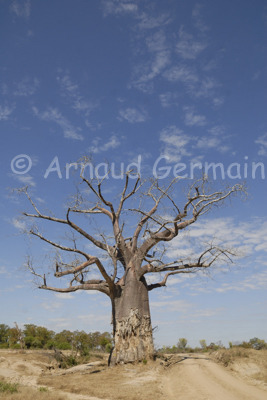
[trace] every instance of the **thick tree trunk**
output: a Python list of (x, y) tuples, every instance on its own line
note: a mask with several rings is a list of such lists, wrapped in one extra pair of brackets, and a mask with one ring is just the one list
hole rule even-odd
[(146, 283), (144, 277), (141, 281), (136, 279), (135, 273), (129, 270), (125, 278), (124, 284), (120, 293), (115, 296), (112, 302), (113, 314), (114, 342), (114, 347), (110, 359), (110, 364), (127, 363), (151, 359), (154, 355), (154, 349), (149, 304), (148, 292)]

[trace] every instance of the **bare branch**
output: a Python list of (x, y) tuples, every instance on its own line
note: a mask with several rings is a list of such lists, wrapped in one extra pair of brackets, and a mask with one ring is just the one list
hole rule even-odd
[[(32, 218), (60, 223), (70, 228), (70, 232), (78, 233), (99, 249), (105, 251), (112, 261), (113, 269), (107, 269), (101, 258), (88, 254), (84, 251), (78, 249), (74, 237), (72, 246), (64, 246), (45, 237), (36, 229), (30, 230), (31, 234), (60, 250), (76, 254), (75, 260), (68, 264), (61, 262), (56, 264), (55, 277), (70, 276), (70, 284), (68, 288), (62, 289), (47, 285), (46, 276), (36, 273), (32, 266), (29, 266), (30, 272), (43, 282), (40, 288), (60, 292), (72, 292), (80, 289), (85, 290), (98, 290), (111, 296), (120, 292), (122, 283), (127, 282), (126, 275), (130, 271), (139, 281), (145, 274), (154, 273), (163, 273), (164, 277), (162, 281), (148, 286), (148, 290), (164, 286), (170, 276), (183, 273), (193, 273), (210, 267), (220, 260), (230, 263), (235, 255), (231, 250), (222, 248), (212, 243), (197, 257), (192, 257), (186, 262), (183, 258), (170, 262), (166, 261), (165, 250), (161, 252), (165, 242), (169, 242), (177, 236), (179, 232), (194, 223), (201, 216), (205, 214), (232, 195), (244, 190), (242, 185), (235, 185), (225, 190), (216, 190), (212, 192), (207, 186), (207, 181), (203, 178), (192, 184), (182, 205), (179, 204), (172, 192), (173, 186), (178, 179), (172, 180), (170, 184), (165, 187), (159, 185), (159, 181), (155, 179), (148, 183), (147, 191), (142, 193), (140, 204), (127, 209), (137, 215), (137, 222), (132, 237), (124, 238), (124, 232), (129, 237), (128, 228), (120, 220), (126, 201), (137, 193), (143, 185), (143, 182), (137, 174), (134, 184), (130, 185), (130, 170), (125, 175), (125, 182), (117, 205), (106, 199), (103, 193), (103, 183), (109, 173), (102, 179), (87, 179), (81, 175), (82, 181), (88, 186), (94, 197), (94, 203), (90, 202), (86, 203), (81, 196), (77, 195), (74, 202), (67, 210), (65, 219), (43, 214), (38, 208), (28, 193), (27, 188), (23, 189), (33, 209), (33, 213), (24, 213), (24, 215)], [(91, 218), (99, 214), (108, 216), (110, 227), (113, 231), (110, 238), (102, 234), (95, 237), (74, 222), (74, 214), (84, 214)], [(93, 263), (101, 274), (101, 279), (89, 279), (90, 267)], [(172, 216), (168, 210), (166, 218), (160, 213), (162, 204), (170, 207)], [(118, 276), (119, 261), (122, 265), (122, 275)], [(148, 206), (143, 207), (143, 199), (148, 201)], [(83, 256), (86, 260), (82, 259), (78, 255)], [(149, 252), (155, 246), (154, 251)]]
[(166, 286), (167, 279), (170, 277), (168, 276), (170, 276), (182, 273), (192, 273), (192, 271), (174, 271), (176, 272), (171, 272), (167, 273), (162, 281), (157, 283), (148, 285), (148, 291), (165, 286)]
[[(212, 266), (219, 258), (224, 259), (227, 263), (232, 263), (233, 261), (231, 257), (237, 256), (236, 253), (228, 249), (224, 249), (214, 245), (211, 245), (210, 247), (202, 252), (198, 258), (197, 262), (191, 262), (185, 263), (184, 260), (179, 260), (167, 263), (164, 263), (160, 260), (155, 260), (151, 261), (147, 264), (141, 267), (139, 271), (139, 276), (149, 273), (154, 273), (171, 271), (181, 273), (186, 270), (191, 273), (197, 271), (201, 269), (206, 269)], [(157, 265), (154, 264), (157, 263)]]
[(115, 214), (114, 209), (112, 203), (104, 199), (101, 188), (102, 182), (105, 180), (106, 176), (101, 180), (103, 181), (98, 181), (97, 188), (97, 190), (95, 189), (93, 184), (87, 179), (83, 176), (84, 170), (84, 168), (82, 168), (80, 177), (88, 186), (101, 202), (110, 208), (111, 212), (110, 211), (103, 208), (103, 212), (110, 217), (111, 221), (113, 219)]
[(56, 277), (60, 277), (71, 274), (75, 274), (74, 275), (83, 270), (87, 267), (95, 263), (95, 259), (94, 258), (92, 259), (87, 261), (75, 267), (73, 266), (69, 269), (68, 270), (60, 271), (58, 270), (60, 266), (60, 265), (57, 264), (56, 269), (56, 271), (54, 275)]
[[(244, 187), (239, 184), (235, 185), (228, 190), (224, 191), (217, 191), (210, 194), (206, 194), (205, 192), (204, 183), (203, 185), (201, 194), (198, 187), (193, 197), (191, 196), (190, 191), (188, 197), (189, 199), (185, 205), (182, 214), (180, 213), (175, 216), (173, 220), (174, 227), (172, 229), (164, 227), (166, 228), (162, 232), (160, 228), (157, 233), (153, 232), (149, 232), (151, 236), (140, 246), (140, 257), (147, 254), (148, 251), (160, 241), (170, 241), (177, 236), (179, 231), (187, 227), (192, 224), (197, 220), (199, 216), (205, 214), (210, 210), (212, 206), (222, 202), (234, 193), (244, 191)], [(191, 218), (185, 219), (188, 215), (189, 206), (192, 206), (192, 214)], [(162, 192), (167, 196), (166, 191)], [(190, 190), (193, 188), (191, 186)]]
[(70, 207), (67, 212), (67, 221), (68, 225), (79, 233), (90, 241), (97, 247), (103, 250), (107, 251), (107, 245), (96, 239), (81, 228), (69, 219), (69, 214), (71, 210)]
[(128, 187), (129, 179), (129, 174), (133, 171), (129, 171), (126, 173), (125, 184), (118, 209), (116, 213), (117, 218), (120, 216), (124, 202), (129, 198), (135, 194), (141, 187), (143, 184), (142, 182), (138, 187), (138, 185), (140, 181), (140, 177), (138, 174), (138, 178), (136, 180), (134, 187), (131, 192), (129, 192), (126, 196), (126, 192)]
[(87, 259), (89, 260), (91, 256), (84, 252), (75, 248), (73, 248), (61, 245), (46, 238), (38, 232), (34, 231), (35, 230), (30, 230), (29, 232), (30, 234), (40, 238), (40, 239), (53, 246), (62, 250), (70, 252), (74, 252), (82, 255)]
[(33, 267), (30, 261), (31, 260), (28, 260), (26, 265), (29, 270), (30, 270), (31, 274), (41, 279), (43, 283), (39, 286), (40, 289), (44, 289), (53, 291), (57, 292), (66, 293), (73, 292), (79, 290), (96, 290), (104, 293), (108, 295), (109, 297), (110, 293), (110, 289), (108, 284), (106, 281), (96, 280), (89, 280), (84, 283), (77, 286), (71, 286), (71, 285), (67, 288), (57, 288), (49, 286), (47, 286), (46, 278), (45, 274), (43, 275), (37, 273)]
[(67, 288), (59, 288), (43, 285), (39, 286), (40, 289), (43, 289), (52, 291), (60, 293), (67, 293), (74, 292), (80, 290), (94, 290), (99, 291), (109, 296), (110, 292), (109, 288), (105, 282), (101, 283), (96, 283), (98, 284), (92, 283), (88, 283), (82, 284), (75, 286), (71, 286)]

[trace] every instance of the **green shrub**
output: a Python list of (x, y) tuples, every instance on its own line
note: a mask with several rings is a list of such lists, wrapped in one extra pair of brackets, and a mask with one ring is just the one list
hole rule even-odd
[(266, 343), (263, 339), (260, 339), (256, 337), (252, 338), (254, 339), (250, 339), (249, 343), (253, 349), (258, 350), (263, 350), (261, 349), (267, 348), (267, 344)]
[(72, 348), (71, 344), (67, 342), (63, 342), (61, 343), (56, 343), (55, 346), (57, 349), (62, 350), (71, 350)]
[(207, 344), (205, 339), (201, 339), (203, 340), (199, 340), (200, 345), (202, 350), (205, 351), (207, 350)]
[(46, 387), (40, 387), (39, 390), (41, 392), (48, 392), (48, 388)]
[(44, 347), (46, 348), (44, 349), (48, 349), (50, 350), (56, 347), (56, 342), (53, 340), (49, 340)]
[(178, 342), (177, 346), (179, 350), (185, 350), (185, 349), (187, 345), (187, 339), (185, 338), (180, 338)]
[(10, 346), (12, 349), (21, 349), (21, 345), (17, 343), (13, 344)]
[(4, 382), (5, 381), (0, 381), (0, 394), (2, 391), (2, 393), (4, 392), (9, 393), (13, 393), (18, 392), (17, 386), (18, 386), (17, 384), (13, 384)]
[(110, 353), (113, 347), (112, 343), (107, 343), (105, 347), (106, 352), (109, 353)]
[(71, 355), (71, 356), (64, 357), (64, 358), (60, 364), (60, 367), (65, 369), (68, 368), (75, 366), (78, 364), (77, 358)]

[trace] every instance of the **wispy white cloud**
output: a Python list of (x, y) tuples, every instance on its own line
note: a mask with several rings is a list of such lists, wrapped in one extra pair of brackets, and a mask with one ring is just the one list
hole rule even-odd
[(219, 89), (221, 84), (211, 76), (207, 76), (201, 79), (199, 74), (194, 67), (187, 65), (183, 63), (179, 63), (179, 64), (171, 67), (164, 71), (163, 76), (166, 79), (170, 82), (183, 84), (185, 88), (187, 94), (191, 96), (195, 100), (199, 100), (199, 98), (203, 98), (210, 99), (215, 107), (221, 106), (224, 102), (224, 98), (220, 94)]
[(40, 203), (45, 203), (45, 200), (44, 199), (40, 197), (36, 197), (36, 201), (38, 201)]
[(223, 143), (223, 138), (218, 137), (214, 136), (201, 136), (203, 137), (197, 139), (195, 147), (199, 149), (204, 149), (206, 150), (214, 148), (218, 151), (224, 153), (229, 150), (229, 147), (224, 144)]
[[(70, 330), (73, 326), (73, 318), (69, 318), (60, 317), (56, 318), (52, 318), (48, 320), (52, 322), (52, 326), (51, 329), (59, 328), (70, 328)], [(50, 311), (54, 311), (59, 307), (52, 308), (54, 307), (48, 307), (48, 308), (44, 306), (45, 302), (41, 305), (46, 309)]]
[(138, 10), (138, 6), (135, 1), (127, 0), (102, 0), (102, 4), (103, 8), (104, 16), (111, 14), (119, 15), (120, 14), (129, 14), (136, 13)]
[(188, 145), (189, 145), (192, 139), (189, 135), (184, 134), (183, 131), (174, 125), (164, 128), (160, 133), (160, 141), (164, 143), (164, 148), (162, 154), (168, 157), (168, 162), (180, 162), (183, 157), (187, 157), (191, 155), (191, 153), (188, 149)]
[(76, 128), (56, 109), (58, 108), (49, 108), (45, 111), (44, 112), (40, 112), (37, 107), (32, 107), (32, 109), (35, 115), (36, 116), (42, 120), (55, 123), (62, 129), (64, 133), (64, 137), (67, 138), (78, 140), (82, 140), (84, 139), (82, 135), (78, 133), (81, 129), (80, 128)]
[(171, 242), (168, 253), (168, 257), (172, 259), (177, 259), (190, 256), (200, 251), (203, 243), (209, 243), (216, 238), (217, 242), (221, 244), (225, 248), (236, 248), (239, 253), (243, 256), (255, 255), (256, 252), (267, 251), (267, 219), (253, 218), (249, 221), (237, 223), (233, 218), (227, 217), (229, 218), (210, 218), (202, 219), (201, 223), (196, 223), (187, 231), (187, 235), (185, 232)]
[(207, 150), (212, 148), (216, 148), (216, 150), (222, 153), (229, 151), (230, 147), (226, 142), (230, 135), (226, 135), (226, 130), (224, 126), (220, 125), (216, 125), (209, 129), (208, 130), (209, 135), (203, 136), (199, 138), (196, 138), (195, 148), (203, 149)]
[(201, 136), (203, 137), (199, 138), (196, 144), (196, 147), (199, 148), (207, 148), (207, 147), (211, 148), (219, 146), (220, 142), (220, 139), (217, 137), (213, 137)]
[(10, 7), (10, 11), (16, 15), (18, 17), (20, 17), (29, 18), (31, 11), (31, 4), (30, 0), (22, 1), (23, 0), (17, 1), (19, 0), (15, 0), (11, 2)]
[(216, 125), (214, 126), (208, 130), (209, 133), (215, 136), (220, 136), (225, 135), (225, 131), (226, 131), (225, 127), (222, 125)]
[(238, 291), (245, 292), (249, 290), (261, 290), (259, 289), (266, 290), (267, 288), (267, 271), (261, 271), (263, 272), (253, 273), (253, 278), (250, 276), (246, 278), (234, 283), (235, 284), (229, 283), (224, 283), (219, 287), (215, 289), (216, 292), (223, 293), (230, 291)]
[(173, 92), (166, 92), (159, 95), (160, 102), (163, 108), (166, 108), (175, 105), (177, 105), (177, 94)]
[[(104, 9), (104, 15), (113, 14), (117, 15), (120, 14), (130, 13), (134, 20), (133, 31), (136, 35), (135, 38), (140, 43), (135, 46), (135, 54), (141, 55), (141, 53), (146, 55), (141, 62), (138, 60), (133, 69), (133, 76), (129, 88), (135, 87), (134, 88), (146, 93), (152, 93), (154, 84), (153, 80), (160, 75), (171, 61), (171, 51), (169, 43), (171, 43), (166, 38), (165, 28), (172, 20), (171, 16), (167, 13), (162, 13), (159, 15), (153, 15), (153, 9), (148, 13), (139, 9), (139, 1), (121, 0), (106, 0), (102, 2)], [(143, 48), (143, 44), (145, 44), (145, 48)], [(152, 35), (150, 32), (154, 31)]]
[[(201, 162), (204, 156), (209, 150), (214, 149), (221, 153), (225, 153), (230, 148), (227, 142), (228, 137), (225, 133), (225, 128), (222, 126), (215, 126), (209, 129), (206, 135), (200, 136), (194, 136), (185, 133), (175, 125), (164, 128), (160, 133), (160, 141), (165, 144), (162, 150), (162, 155), (168, 157), (168, 163), (175, 163), (179, 162), (186, 157), (190, 157), (190, 162), (194, 163)], [(196, 124), (201, 122), (203, 120), (196, 118), (199, 116), (195, 115), (190, 121), (192, 127), (194, 122)], [(201, 153), (196, 155), (196, 150)], [(188, 118), (188, 124), (189, 122), (189, 116)]]
[(169, 81), (172, 82), (180, 82), (189, 85), (195, 84), (199, 79), (194, 69), (185, 65), (186, 64), (180, 64), (175, 66), (174, 66), (164, 72), (163, 76)]
[(162, 300), (160, 301), (153, 301), (150, 303), (152, 308), (159, 308), (168, 309), (168, 311), (173, 311), (186, 313), (191, 307), (192, 309), (192, 304), (183, 300), (165, 300), (167, 301)]
[(221, 308), (209, 309), (199, 309), (194, 312), (195, 313), (190, 314), (191, 317), (200, 318), (207, 318), (211, 317), (216, 316), (224, 311), (224, 308), (223, 308), (219, 307)]
[(218, 82), (213, 78), (211, 77), (207, 77), (202, 80), (198, 89), (195, 93), (195, 96), (198, 97), (204, 97), (208, 98), (209, 97), (214, 96), (215, 92), (216, 89), (220, 86)]
[(224, 104), (224, 99), (221, 95), (221, 97), (214, 97), (212, 100), (213, 104), (215, 107), (219, 107)]
[(73, 294), (69, 293), (56, 293), (55, 296), (56, 298), (61, 299), (72, 299), (74, 298)]
[(183, 27), (181, 27), (179, 31), (179, 40), (176, 46), (176, 50), (177, 52), (183, 59), (190, 60), (196, 59), (200, 54), (202, 52), (206, 49), (207, 45), (203, 40), (201, 41), (194, 38), (194, 36), (185, 32)]
[(157, 53), (166, 50), (167, 46), (166, 40), (166, 36), (163, 30), (160, 30), (151, 35), (146, 38), (146, 43), (148, 51), (149, 51), (153, 53)]
[(23, 184), (25, 186), (31, 186), (35, 187), (36, 185), (36, 183), (33, 177), (29, 174), (20, 175), (18, 174), (12, 173), (11, 176), (19, 182)]
[(92, 144), (89, 148), (88, 151), (91, 153), (97, 154), (98, 153), (103, 152), (114, 149), (120, 146), (121, 143), (119, 139), (116, 135), (112, 135), (110, 138), (105, 141), (103, 141), (103, 138), (97, 137), (93, 139)]
[(159, 75), (161, 74), (170, 62), (170, 56), (171, 54), (168, 43), (166, 39), (166, 36), (163, 30), (159, 30), (152, 35), (148, 36), (145, 41), (146, 45), (146, 49), (150, 58), (147, 62), (139, 64), (135, 67), (134, 74), (134, 78), (132, 84), (132, 86), (143, 91), (149, 91), (151, 88), (152, 81)]
[(3, 275), (7, 274), (8, 276), (9, 273), (6, 267), (4, 266), (0, 266), (0, 275), (3, 274)]
[(26, 223), (22, 220), (17, 218), (13, 218), (10, 222), (16, 229), (24, 231), (26, 228)]
[(9, 92), (8, 86), (4, 81), (1, 85), (1, 91), (2, 95), (7, 95)]
[(185, 118), (184, 122), (186, 126), (203, 126), (207, 124), (207, 121), (205, 116), (200, 114), (195, 113), (195, 111), (193, 107), (184, 106), (183, 109), (185, 112)]
[(258, 153), (258, 155), (262, 156), (266, 156), (267, 154), (267, 133), (266, 133), (259, 137), (258, 137), (256, 141), (254, 142), (260, 147)]
[(95, 131), (100, 130), (102, 128), (103, 124), (99, 122), (93, 123), (95, 122), (92, 122), (87, 119), (85, 120), (85, 124), (90, 130)]
[(62, 94), (71, 104), (71, 106), (75, 111), (84, 113), (86, 117), (87, 116), (98, 106), (97, 102), (90, 101), (85, 99), (80, 93), (79, 87), (78, 84), (74, 83), (71, 79), (68, 73), (63, 74), (65, 75), (59, 75), (57, 76), (57, 80), (59, 83), (62, 93)]
[(168, 25), (171, 21), (170, 15), (166, 13), (163, 14), (156, 17), (155, 17), (144, 12), (141, 13), (137, 15), (138, 23), (138, 28), (142, 30), (149, 30), (157, 28), (161, 28), (166, 25)]
[(0, 104), (0, 121), (7, 121), (14, 110), (15, 107), (13, 106), (6, 106), (8, 105), (2, 106)]
[(14, 95), (19, 96), (26, 96), (33, 95), (36, 91), (39, 86), (39, 80), (36, 78), (32, 79), (28, 78), (24, 78), (22, 81), (18, 82), (18, 83), (14, 92)]
[(53, 301), (48, 301), (50, 302), (45, 302), (41, 303), (41, 307), (45, 309), (45, 310), (52, 311), (52, 312), (57, 310), (62, 307), (62, 303), (61, 302)]
[(209, 72), (217, 68), (218, 64), (218, 60), (217, 60), (213, 58), (214, 59), (212, 59), (207, 62), (202, 66), (202, 70), (205, 72)]
[(201, 11), (203, 7), (203, 5), (199, 3), (197, 3), (194, 7), (192, 11), (192, 18), (195, 26), (203, 33), (209, 30), (209, 28), (206, 23), (205, 23), (201, 14)]
[(148, 117), (146, 112), (143, 110), (139, 110), (135, 108), (125, 108), (127, 109), (120, 110), (119, 113), (119, 117), (118, 117), (120, 121), (126, 120), (127, 121), (130, 123), (139, 123), (144, 122), (146, 121)]

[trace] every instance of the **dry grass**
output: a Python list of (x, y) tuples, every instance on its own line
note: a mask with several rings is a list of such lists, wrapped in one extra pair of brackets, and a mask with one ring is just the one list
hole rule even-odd
[(18, 391), (17, 389), (17, 385), (16, 384), (12, 384), (4, 381), (5, 380), (0, 380), (0, 393), (14, 393)]
[(147, 400), (163, 399), (162, 392), (158, 384), (158, 363), (148, 362), (146, 365), (144, 364), (121, 366), (111, 368), (105, 367), (101, 369), (99, 368), (83, 374), (75, 374), (75, 379), (71, 379), (70, 375), (64, 375), (59, 377), (52, 374), (40, 377), (38, 384), (43, 385), (47, 385), (56, 389), (78, 394), (88, 395), (111, 400), (139, 400), (143, 398)]
[(261, 381), (265, 383), (266, 385), (267, 383), (267, 372), (258, 372), (260, 373), (253, 374), (252, 377), (253, 379)]
[(230, 349), (221, 349), (212, 353), (212, 358), (216, 360), (217, 362), (222, 364), (226, 367), (234, 362), (238, 359), (245, 358), (249, 358), (249, 351), (248, 349), (238, 348), (232, 348)]
[[(26, 387), (9, 383), (1, 378), (0, 383), (0, 395), (1, 399), (12, 400), (26, 400), (24, 399), (31, 400), (65, 400), (64, 396), (59, 395), (51, 393), (47, 388), (36, 388)], [(6, 388), (1, 392), (1, 387)]]
[(230, 349), (225, 349), (219, 350), (211, 354), (212, 358), (219, 363), (229, 368), (240, 375), (244, 378), (248, 379), (256, 380), (264, 384), (267, 384), (267, 349), (257, 350), (234, 347)]
[[(9, 368), (7, 362), (12, 369), (12, 371), (16, 371), (16, 376), (24, 376), (25, 378), (23, 382), (13, 379), (9, 381), (20, 383), (18, 393), (4, 398), (21, 400), (22, 399), (36, 400), (47, 399), (58, 400), (63, 398), (63, 391), (69, 394), (79, 394), (89, 396), (94, 396), (100, 399), (121, 400), (136, 400), (142, 398), (149, 400), (163, 400), (164, 397), (160, 385), (160, 361), (143, 363), (136, 365), (123, 365), (112, 368), (108, 368), (107, 363), (107, 355), (102, 353), (93, 353), (90, 357), (90, 362), (97, 361), (102, 361), (106, 366), (96, 366), (92, 369), (65, 375), (66, 369), (58, 368), (57, 369), (53, 351), (32, 351), (22, 352), (18, 350), (8, 351), (0, 351), (0, 366)], [(31, 376), (33, 383), (44, 387), (48, 386), (49, 392), (42, 392), (34, 387), (27, 388), (23, 385), (30, 381)], [(32, 372), (29, 367), (30, 365), (36, 369), (36, 373), (31, 375)], [(63, 351), (64, 355), (69, 356), (68, 352)]]
[[(99, 399), (120, 400), (137, 400), (141, 399), (150, 400), (166, 400), (166, 382), (170, 382), (168, 376), (169, 371), (160, 364), (161, 360), (158, 359), (154, 362), (141, 363), (136, 365), (123, 365), (111, 368), (107, 368), (106, 356), (102, 354), (95, 354), (89, 361), (103, 361), (88, 369), (68, 371), (57, 367), (53, 352), (45, 351), (31, 351), (24, 353), (17, 351), (0, 351), (0, 382), (2, 375), (6, 382), (17, 384), (18, 393), (0, 393), (0, 398), (8, 400), (58, 400), (75, 399), (77, 395), (93, 396)], [(219, 350), (208, 355), (218, 362), (226, 366), (232, 373), (237, 374), (247, 380), (251, 379), (255, 382), (267, 382), (267, 350), (258, 351), (249, 349), (235, 348), (227, 350)], [(178, 369), (175, 373), (175, 379), (179, 379)], [(179, 363), (179, 368), (183, 368), (183, 364)], [(36, 385), (40, 385), (39, 389)]]

